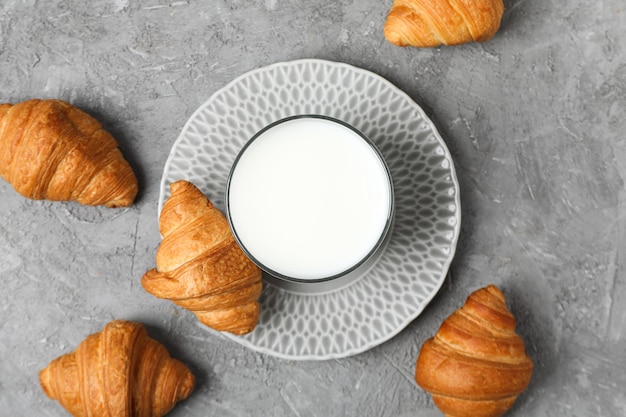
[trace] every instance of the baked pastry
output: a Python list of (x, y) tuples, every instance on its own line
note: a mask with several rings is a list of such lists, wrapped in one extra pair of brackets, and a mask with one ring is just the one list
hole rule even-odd
[(418, 385), (432, 394), (433, 401), (446, 416), (455, 417), (497, 417), (505, 413), (514, 403), (519, 394), (526, 389), (531, 379), (533, 364), (525, 352), (524, 342), (515, 332), (516, 320), (506, 306), (504, 294), (493, 284), (474, 292), (469, 296), (465, 304), (445, 319), (435, 336), (424, 343), (417, 360), (415, 378)]
[(58, 100), (43, 100), (33, 99), (13, 105), (0, 103), (0, 175), (13, 186), (16, 191), (25, 197), (38, 200), (72, 200), (87, 205), (105, 205), (109, 207), (123, 207), (132, 205), (138, 190), (137, 180), (130, 166), (119, 151), (117, 142), (94, 118), (68, 103)]
[(119, 320), (115, 320), (106, 325), (101, 332), (87, 336), (74, 351), (53, 360), (39, 375), (40, 385), (47, 396), (58, 401), (69, 413), (76, 417), (96, 416), (101, 417), (161, 417), (171, 410), (178, 402), (187, 398), (194, 389), (195, 378), (188, 368), (178, 360), (172, 359), (164, 346), (149, 336), (141, 323)]
[(243, 252), (236, 242), (226, 218), (194, 184), (184, 180), (170, 184), (171, 195), (164, 204), (159, 220), (160, 231), (163, 238), (156, 254), (156, 268), (146, 272), (142, 278), (142, 284), (146, 291), (157, 297), (171, 300), (176, 304), (193, 312), (202, 323), (219, 331), (227, 331), (238, 335), (251, 332), (258, 322), (260, 310), (258, 299), (262, 290), (261, 271)]
[(490, 39), (499, 29), (504, 9), (503, 0), (395, 0), (389, 12), (384, 27), (384, 35), (389, 42), (398, 46), (433, 47), (441, 45), (455, 45), (475, 41), (481, 42)]

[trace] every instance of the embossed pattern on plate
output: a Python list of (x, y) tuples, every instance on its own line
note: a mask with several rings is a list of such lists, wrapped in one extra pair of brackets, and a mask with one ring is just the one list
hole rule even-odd
[(169, 184), (180, 179), (191, 181), (203, 191), (216, 207), (224, 210), (224, 195), (228, 173), (237, 154), (246, 141), (264, 126), (279, 119), (298, 114), (321, 114), (343, 120), (359, 129), (375, 143), (388, 163), (394, 181), (396, 205), (396, 220), (389, 245), (378, 263), (368, 273), (353, 284), (339, 291), (317, 295), (297, 295), (266, 284), (260, 299), (261, 313), (259, 324), (252, 333), (244, 336), (225, 335), (243, 345), (255, 350), (283, 358), (299, 360), (320, 360), (350, 356), (367, 350), (393, 337), (420, 314), (442, 285), (455, 252), (460, 228), (460, 200), (458, 182), (449, 150), (430, 120), (409, 96), (378, 75), (346, 64), (314, 59), (307, 59), (275, 64), (249, 72), (237, 78), (211, 96), (190, 118), (173, 146), (165, 166), (160, 188), (159, 213), (169, 194)]

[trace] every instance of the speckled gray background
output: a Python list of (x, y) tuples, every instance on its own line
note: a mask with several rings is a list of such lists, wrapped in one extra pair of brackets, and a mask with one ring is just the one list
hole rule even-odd
[[(1, 0), (0, 5), (0, 102), (15, 102), (34, 97), (62, 98), (93, 114), (116, 137), (139, 177), (141, 191), (133, 208), (118, 210), (25, 200), (0, 179), (0, 412), (2, 416), (63, 416), (67, 413), (40, 390), (36, 374), (52, 359), (73, 349), (85, 337), (116, 317), (143, 321), (151, 334), (191, 367), (198, 379), (197, 391), (170, 414), (174, 416), (439, 416), (431, 400), (413, 381), (414, 363), (421, 345), (472, 290), (491, 282), (504, 290), (536, 368), (529, 388), (518, 400), (510, 416), (626, 416), (626, 194), (624, 184), (626, 171), (626, 8), (618, 1), (505, 0), (506, 9), (500, 32), (487, 43), (421, 50), (395, 47), (384, 41), (382, 30), (392, 0), (263, 0), (165, 1), (161, 0), (69, 1)], [(211, 94), (240, 74), (272, 63), (301, 58), (319, 58), (345, 62), (381, 74), (413, 97), (435, 122), (453, 154), (462, 190), (462, 233), (450, 276), (426, 311), (392, 340), (355, 357), (321, 362), (285, 361), (250, 350), (199, 328), (190, 314), (144, 292), (139, 277), (152, 266), (160, 239), (157, 228), (158, 185), (168, 152), (187, 119)]]

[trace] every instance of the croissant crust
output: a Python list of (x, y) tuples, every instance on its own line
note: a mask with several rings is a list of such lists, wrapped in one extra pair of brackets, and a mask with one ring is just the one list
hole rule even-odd
[(55, 399), (71, 414), (76, 417), (96, 416), (101, 417), (161, 417), (171, 410), (176, 404), (189, 396), (194, 389), (195, 377), (183, 363), (171, 358), (165, 347), (155, 340), (150, 338), (141, 323), (119, 320), (115, 320), (106, 325), (101, 332), (87, 336), (73, 352), (61, 356), (51, 362), (39, 375), (40, 385), (48, 397)]
[(455, 45), (473, 41), (481, 42), (489, 39), (495, 35), (499, 28), (504, 10), (503, 0), (395, 0), (385, 21), (384, 35), (389, 42), (398, 46), (432, 47), (442, 45)]
[(0, 175), (13, 186), (16, 191), (27, 198), (67, 201), (71, 200), (88, 205), (105, 205), (109, 207), (123, 207), (132, 205), (138, 190), (137, 181), (133, 171), (118, 149), (118, 143), (94, 118), (70, 104), (60, 100), (42, 100), (34, 99), (15, 104), (0, 104)]
[(506, 306), (504, 294), (495, 286), (491, 285), (476, 291), (469, 296), (465, 304), (445, 319), (435, 336), (424, 343), (417, 360), (415, 378), (418, 385), (432, 394), (433, 400), (437, 406), (445, 415), (455, 417), (499, 417), (512, 406), (519, 394), (523, 392), (529, 384), (533, 368), (532, 360), (526, 355), (523, 341), (515, 332), (516, 321)]
[(216, 209), (198, 188), (188, 181), (182, 180), (170, 184), (171, 195), (164, 204), (159, 220), (160, 231), (163, 238), (156, 255), (157, 268), (147, 271), (142, 278), (142, 284), (145, 290), (157, 297), (171, 300), (176, 304), (193, 312), (202, 323), (217, 330), (240, 334), (249, 333), (254, 329), (259, 319), (260, 307), (258, 300), (262, 289), (261, 270), (247, 258), (236, 242), (224, 215)]

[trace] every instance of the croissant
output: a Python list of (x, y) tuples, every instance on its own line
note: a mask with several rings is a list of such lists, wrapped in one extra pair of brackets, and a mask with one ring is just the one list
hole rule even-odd
[(247, 258), (236, 242), (225, 217), (196, 186), (184, 179), (170, 184), (171, 195), (164, 204), (159, 221), (160, 231), (163, 237), (156, 254), (157, 268), (147, 271), (142, 278), (142, 285), (146, 291), (157, 297), (171, 300), (176, 304), (195, 313), (200, 322), (219, 331), (226, 331), (239, 335), (251, 332), (258, 322), (260, 310), (258, 300), (262, 289), (261, 270)]
[(455, 45), (475, 41), (481, 42), (490, 39), (498, 31), (504, 10), (503, 0), (395, 0), (388, 14), (384, 28), (384, 35), (389, 42), (398, 46), (433, 47), (441, 45)]
[(119, 151), (117, 142), (94, 118), (68, 103), (58, 100), (42, 100), (34, 99), (15, 104), (0, 104), (0, 175), (15, 188), (17, 192), (30, 199), (70, 200), (89, 205), (105, 205), (109, 207), (126, 207), (132, 204), (138, 191), (137, 180), (130, 166)]
[(525, 353), (524, 341), (515, 333), (516, 320), (506, 306), (503, 294), (494, 284), (471, 293), (463, 307), (457, 310), (444, 321), (435, 336), (424, 343), (417, 360), (415, 378), (418, 385), (432, 394), (433, 401), (446, 416), (455, 417), (497, 417), (505, 413), (529, 384), (533, 368), (531, 360)]
[(120, 320), (115, 320), (106, 325), (101, 332), (87, 336), (74, 351), (54, 359), (39, 375), (40, 385), (47, 396), (58, 401), (69, 413), (76, 417), (98, 416), (103, 417), (161, 417), (171, 410), (178, 402), (187, 398), (194, 389), (195, 378), (188, 368), (178, 360), (172, 359), (164, 346), (148, 336), (144, 326), (140, 323)]

